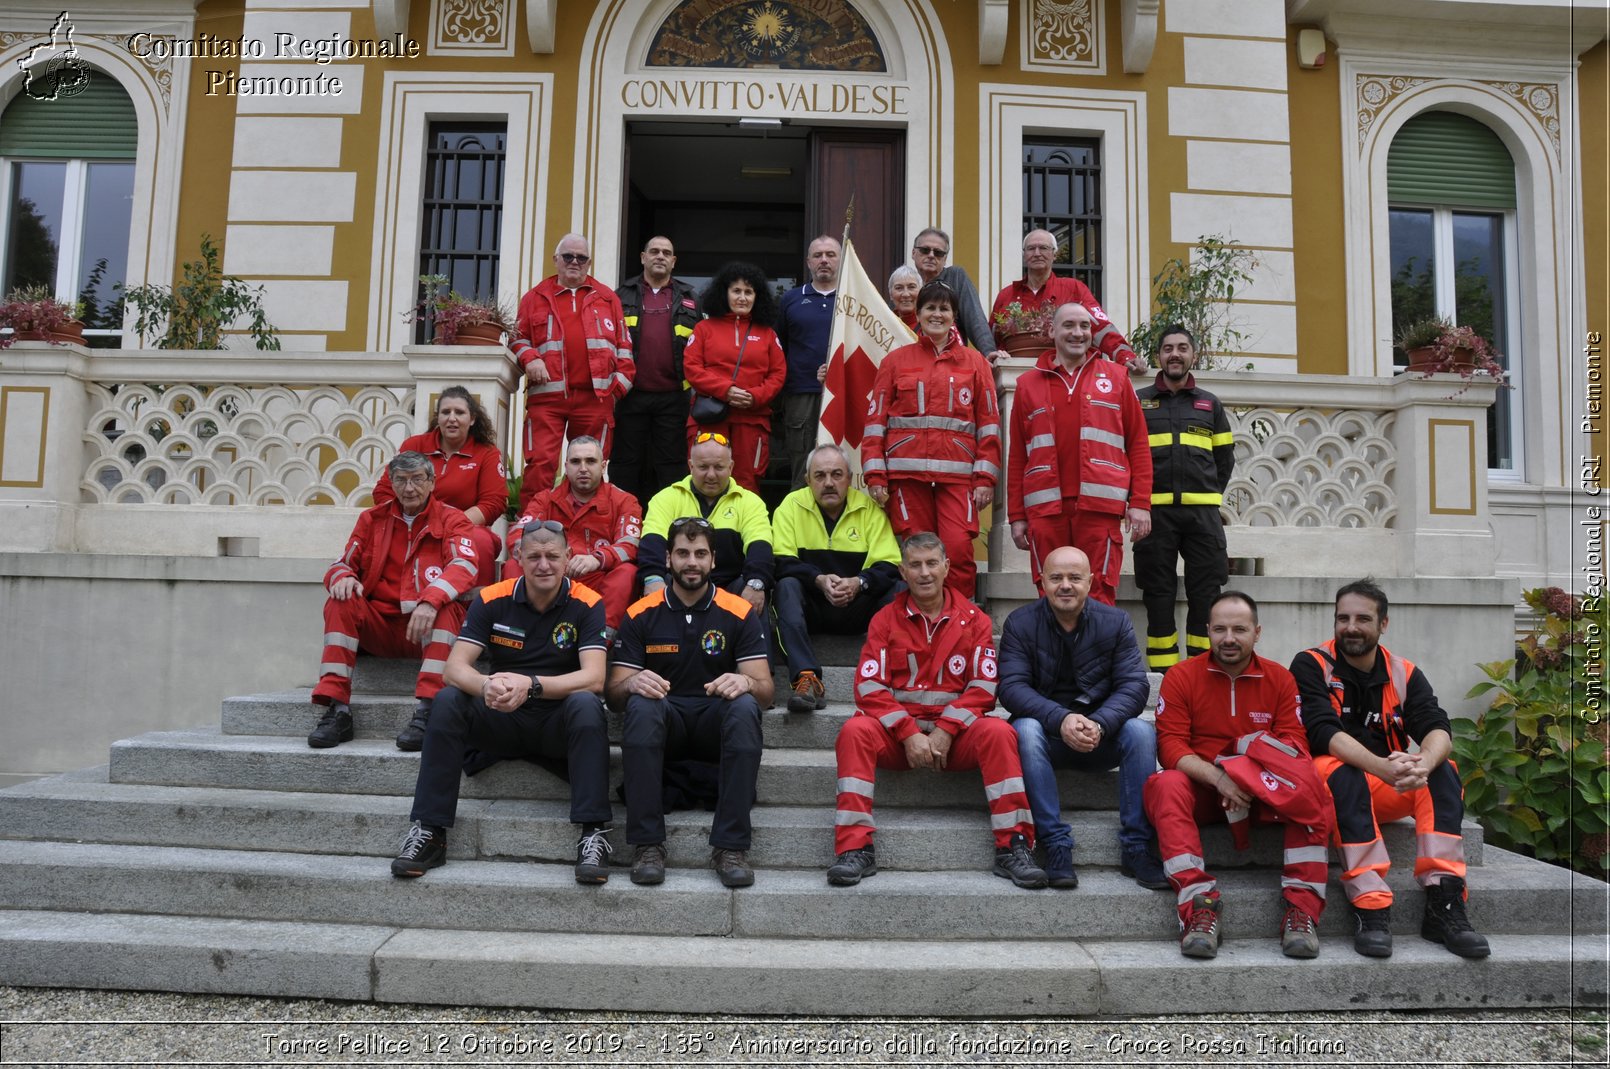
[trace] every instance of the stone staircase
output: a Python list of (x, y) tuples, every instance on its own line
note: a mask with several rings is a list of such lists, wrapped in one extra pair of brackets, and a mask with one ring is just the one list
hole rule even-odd
[(991, 843), (978, 773), (879, 772), (879, 875), (854, 888), (829, 888), (822, 871), (832, 861), (835, 733), (847, 714), (858, 639), (824, 641), (829, 709), (802, 717), (769, 710), (755, 824), (756, 886), (729, 892), (707, 871), (707, 813), (668, 815), (670, 872), (660, 888), (635, 888), (622, 866), (605, 887), (577, 886), (565, 784), (529, 762), (506, 761), (467, 781), (445, 866), (416, 881), (394, 881), (387, 868), (405, 826), (418, 759), (391, 744), (411, 709), (412, 665), (360, 660), (354, 709), (358, 739), (332, 750), (310, 751), (303, 740), (313, 721), (306, 689), (226, 699), (219, 726), (144, 735), (113, 744), (108, 765), (0, 790), (0, 984), (144, 989), (452, 1004), (647, 1011), (856, 1015), (1108, 1015), (1192, 1012), (1602, 1005), (1606, 1000), (1606, 884), (1484, 845), (1478, 825), (1466, 823), (1473, 923), (1493, 942), (1491, 959), (1466, 962), (1417, 937), (1422, 895), (1412, 884), (1413, 826), (1390, 826), (1397, 948), (1389, 962), (1365, 959), (1351, 951), (1349, 913), (1333, 877), (1320, 959), (1292, 962), (1277, 950), (1279, 831), (1258, 828), (1251, 851), (1236, 854), (1223, 827), (1207, 830), (1204, 848), (1225, 892), (1224, 945), (1215, 962), (1180, 957), (1171, 894), (1143, 890), (1117, 872), (1115, 776), (1061, 773), (1062, 798), (1078, 837), (1079, 889), (1023, 891), (989, 874)]

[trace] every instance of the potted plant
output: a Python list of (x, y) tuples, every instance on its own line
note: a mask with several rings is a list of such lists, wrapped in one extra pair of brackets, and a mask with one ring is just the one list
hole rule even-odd
[(992, 316), (992, 324), (997, 341), (1002, 350), (1016, 356), (1037, 356), (1052, 345), (1049, 335), (1052, 310), (1047, 308), (1025, 309), (1020, 301), (1014, 301)]
[(1399, 332), (1396, 345), (1406, 353), (1409, 361), (1406, 370), (1426, 377), (1438, 373), (1457, 373), (1469, 383), (1476, 374), (1486, 375), (1508, 389), (1507, 371), (1497, 360), (1498, 355), (1486, 340), (1469, 326), (1455, 326), (1441, 316), (1409, 323)]
[(253, 287), (241, 279), (222, 274), (219, 251), (208, 234), (201, 235), (200, 258), (183, 264), (179, 284), (172, 287), (147, 283), (130, 288), (116, 287), (137, 313), (133, 328), (143, 346), (148, 335), (155, 338), (156, 348), (170, 350), (214, 350), (223, 348), (225, 332), (244, 317), (247, 331), (258, 350), (280, 350), (275, 328), (267, 320), (262, 301), (265, 292), (262, 286)]
[(420, 275), (420, 282), (424, 288), (423, 296), (415, 307), (404, 313), (406, 323), (427, 317), (434, 329), (433, 341), (437, 344), (501, 345), (503, 334), (513, 332), (516, 318), (494, 298), (466, 297), (451, 289), (446, 275)]
[(1155, 315), (1135, 327), (1128, 340), (1155, 366), (1164, 328), (1178, 323), (1190, 330), (1196, 342), (1199, 370), (1229, 370), (1231, 363), (1225, 355), (1239, 351), (1248, 339), (1237, 326), (1231, 309), (1239, 291), (1251, 284), (1258, 261), (1252, 252), (1232, 240), (1219, 236), (1199, 236), (1188, 258), (1171, 258), (1153, 278)]
[(53, 344), (84, 343), (84, 324), (79, 319), (75, 306), (56, 299), (48, 286), (39, 284), (13, 290), (0, 305), (0, 328), (10, 328), (6, 333), (0, 333), (0, 349), (7, 348), (19, 340), (47, 341)]

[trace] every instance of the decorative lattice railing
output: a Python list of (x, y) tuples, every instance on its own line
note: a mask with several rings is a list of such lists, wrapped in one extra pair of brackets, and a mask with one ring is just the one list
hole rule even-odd
[(1397, 465), (1396, 448), (1391, 436), (1395, 414), (1391, 411), (1250, 406), (1228, 408), (1236, 443), (1236, 468), (1225, 495), (1223, 511), (1230, 523), (1259, 527), (1295, 526), (1300, 527), (1392, 528), (1398, 510), (1394, 481)]

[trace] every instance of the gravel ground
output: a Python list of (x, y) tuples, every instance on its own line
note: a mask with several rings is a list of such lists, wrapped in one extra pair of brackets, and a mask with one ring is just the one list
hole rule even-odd
[(1606, 1065), (1606, 1016), (1600, 1011), (1229, 1015), (1209, 1020), (1182, 1016), (1106, 1020), (823, 1019), (601, 1014), (108, 991), (0, 987), (0, 1065), (540, 1065), (791, 1065), (1052, 1066), (1125, 1065), (1485, 1066)]

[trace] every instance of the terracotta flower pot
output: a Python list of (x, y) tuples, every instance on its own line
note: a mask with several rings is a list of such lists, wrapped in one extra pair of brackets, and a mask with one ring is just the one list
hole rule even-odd
[(86, 326), (81, 320), (73, 319), (62, 325), (59, 329), (54, 331), (34, 330), (16, 330), (14, 341), (42, 341), (54, 344), (85, 344), (84, 330)]
[(1040, 353), (1053, 346), (1049, 337), (1043, 334), (1014, 334), (999, 340), (1002, 350), (1013, 356), (1038, 357)]
[[(463, 345), (500, 345), (503, 331), (498, 325), (487, 323), (467, 323), (459, 325), (455, 340), (450, 344)], [(448, 344), (444, 337), (445, 324), (437, 323), (433, 340), (435, 344)]]

